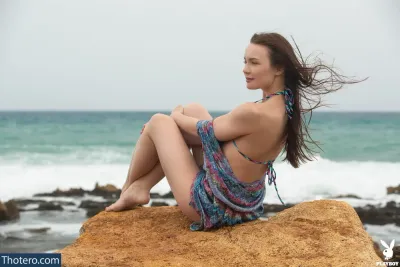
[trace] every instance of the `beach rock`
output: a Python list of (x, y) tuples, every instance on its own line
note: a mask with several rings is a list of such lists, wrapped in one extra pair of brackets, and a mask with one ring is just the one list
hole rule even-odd
[(17, 204), (12, 200), (6, 201), (8, 202), (2, 203), (0, 200), (0, 222), (5, 221), (10, 221), (14, 220), (19, 219), (20, 216), (19, 211)]
[(362, 198), (356, 195), (352, 194), (347, 194), (343, 195), (339, 195), (331, 197), (333, 198), (351, 198), (358, 199), (362, 199)]
[(58, 188), (54, 191), (50, 193), (39, 193), (34, 195), (34, 197), (83, 197), (85, 194), (90, 195), (99, 196), (110, 199), (114, 199), (114, 200), (118, 199), (121, 193), (121, 189), (119, 189), (115, 186), (111, 184), (106, 184), (105, 186), (101, 186), (97, 183), (96, 182), (94, 189), (90, 191), (89, 190), (85, 190), (81, 188), (72, 188), (65, 190), (61, 190)]
[(107, 184), (104, 186), (99, 186), (98, 182), (97, 184), (96, 182), (95, 187), (91, 192), (89, 192), (90, 195), (101, 196), (105, 198), (108, 198), (115, 199), (119, 197), (122, 191), (115, 186), (111, 184)]
[(400, 185), (396, 187), (387, 187), (387, 194), (400, 194)]
[(43, 211), (60, 211), (64, 210), (62, 206), (60, 205), (49, 202), (47, 202), (39, 204), (39, 207), (36, 209), (34, 210)]
[(86, 215), (87, 217), (91, 217), (104, 210), (105, 208), (106, 207), (114, 203), (116, 201), (108, 201), (100, 202), (88, 200), (83, 200), (79, 206), (79, 208), (86, 209)]
[(257, 220), (233, 226), (224, 227), (210, 231), (190, 231), (189, 226), (191, 222), (182, 213), (178, 207), (141, 207), (122, 212), (102, 212), (87, 220), (83, 225), (78, 240), (58, 252), (62, 253), (63, 266), (75, 267), (82, 266), (244, 266), (333, 266), (337, 267), (352, 266), (376, 266), (376, 262), (381, 260), (375, 251), (373, 240), (364, 229), (362, 224), (354, 209), (347, 202), (331, 200), (316, 200), (301, 203), (276, 214), (267, 220)]
[[(71, 201), (60, 201), (58, 200), (49, 202), (44, 200), (32, 199), (14, 199), (14, 200), (17, 205), (20, 212), (28, 211), (41, 210), (57, 210), (59, 206), (75, 206), (75, 203)], [(40, 209), (38, 208), (30, 208), (28, 209), (25, 207), (32, 204), (37, 204), (42, 205)], [(56, 206), (57, 208), (53, 208)], [(50, 207), (50, 209), (46, 208)]]
[(393, 201), (387, 203), (385, 207), (377, 207), (372, 205), (368, 205), (364, 207), (356, 207), (355, 209), (361, 220), (365, 224), (380, 225), (391, 224), (393, 223), (400, 226), (400, 205)]
[(400, 262), (400, 246), (395, 246), (393, 249), (393, 258), (390, 260), (388, 261), (393, 262)]
[(152, 207), (163, 206), (170, 206), (165, 202), (163, 202), (153, 201), (151, 204)]
[(175, 199), (173, 194), (171, 190), (170, 192), (166, 193), (167, 194), (161, 195), (160, 199), (161, 198), (168, 199)]
[(51, 229), (50, 227), (44, 227), (40, 228), (25, 228), (24, 230), (30, 233), (34, 233), (36, 234), (41, 233), (45, 233)]
[(44, 197), (42, 196), (49, 197), (47, 196), (54, 197), (81, 197), (83, 196), (88, 192), (81, 188), (72, 188), (64, 191), (57, 188), (56, 190), (50, 193), (40, 193), (33, 195), (36, 197)]
[(378, 242), (374, 241), (373, 245), (374, 247), (375, 253), (380, 257), (381, 261), (383, 261), (385, 256), (383, 255), (383, 251), (381, 250), (379, 245)]
[(158, 193), (150, 193), (150, 198), (153, 198), (151, 199), (156, 198), (161, 198), (161, 195)]
[(82, 203), (77, 207), (85, 209), (97, 208), (101, 206), (102, 207), (104, 206), (103, 202), (94, 201), (90, 200), (85, 200), (80, 202)]
[(287, 203), (286, 206), (278, 204), (263, 204), (264, 208), (264, 214), (270, 213), (273, 212), (273, 213), (280, 212), (288, 208), (290, 208), (294, 206), (294, 204), (291, 204)]
[(22, 207), (32, 204), (36, 204), (45, 203), (48, 201), (36, 199), (13, 199), (13, 200), (17, 205), (18, 207)]
[(65, 206), (75, 206), (75, 203), (71, 201), (63, 201), (55, 200), (57, 201), (52, 201), (53, 205), (54, 204)]
[(90, 218), (91, 217), (95, 216), (96, 215), (102, 211), (104, 211), (104, 208), (97, 208), (95, 209), (87, 209), (86, 212), (86, 217)]

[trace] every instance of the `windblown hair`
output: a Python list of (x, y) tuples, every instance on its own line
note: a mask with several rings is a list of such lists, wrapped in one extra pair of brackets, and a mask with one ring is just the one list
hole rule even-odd
[[(291, 44), (281, 35), (277, 33), (263, 33), (255, 33), (251, 38), (250, 42), (253, 44), (262, 45), (267, 48), (270, 59), (271, 65), (275, 67), (282, 67), (284, 70), (284, 76), (285, 86), (292, 90), (294, 101), (292, 118), (288, 120), (284, 136), (286, 139), (284, 149), (286, 153), (284, 160), (289, 162), (293, 167), (297, 168), (304, 162), (311, 161), (315, 152), (310, 145), (320, 148), (319, 143), (311, 138), (308, 127), (311, 121), (313, 109), (323, 106), (321, 96), (341, 89), (346, 84), (354, 84), (364, 80), (352, 80), (345, 76), (341, 75), (331, 67), (324, 64), (318, 57), (310, 64), (307, 62), (310, 56), (304, 60), (296, 42), (297, 56)], [(309, 108), (303, 108), (304, 101), (309, 104)], [(310, 112), (308, 122), (305, 115)], [(316, 76), (324, 75), (322, 78)]]

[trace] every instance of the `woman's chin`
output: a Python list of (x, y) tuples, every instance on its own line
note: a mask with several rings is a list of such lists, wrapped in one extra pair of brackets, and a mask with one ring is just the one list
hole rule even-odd
[(247, 82), (246, 87), (249, 89), (257, 89), (259, 88), (255, 86), (248, 83)]

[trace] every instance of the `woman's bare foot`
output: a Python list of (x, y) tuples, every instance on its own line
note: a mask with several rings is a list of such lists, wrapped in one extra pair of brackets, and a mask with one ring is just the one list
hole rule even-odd
[(149, 203), (150, 199), (150, 195), (149, 191), (140, 187), (139, 187), (135, 182), (130, 185), (115, 203), (107, 207), (106, 207), (105, 211), (120, 211), (127, 210), (133, 208), (137, 205), (144, 205)]
[(129, 186), (129, 182), (127, 179), (123, 186), (121, 190), (121, 195), (120, 196), (124, 195), (123, 194)]

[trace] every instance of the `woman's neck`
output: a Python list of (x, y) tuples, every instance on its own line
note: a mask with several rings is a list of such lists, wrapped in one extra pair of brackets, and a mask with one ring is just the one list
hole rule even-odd
[(262, 95), (263, 100), (265, 101), (265, 97), (267, 97), (269, 95), (276, 93), (276, 92), (284, 90), (284, 86), (282, 85), (278, 86), (273, 86), (267, 89), (262, 89), (263, 92)]

